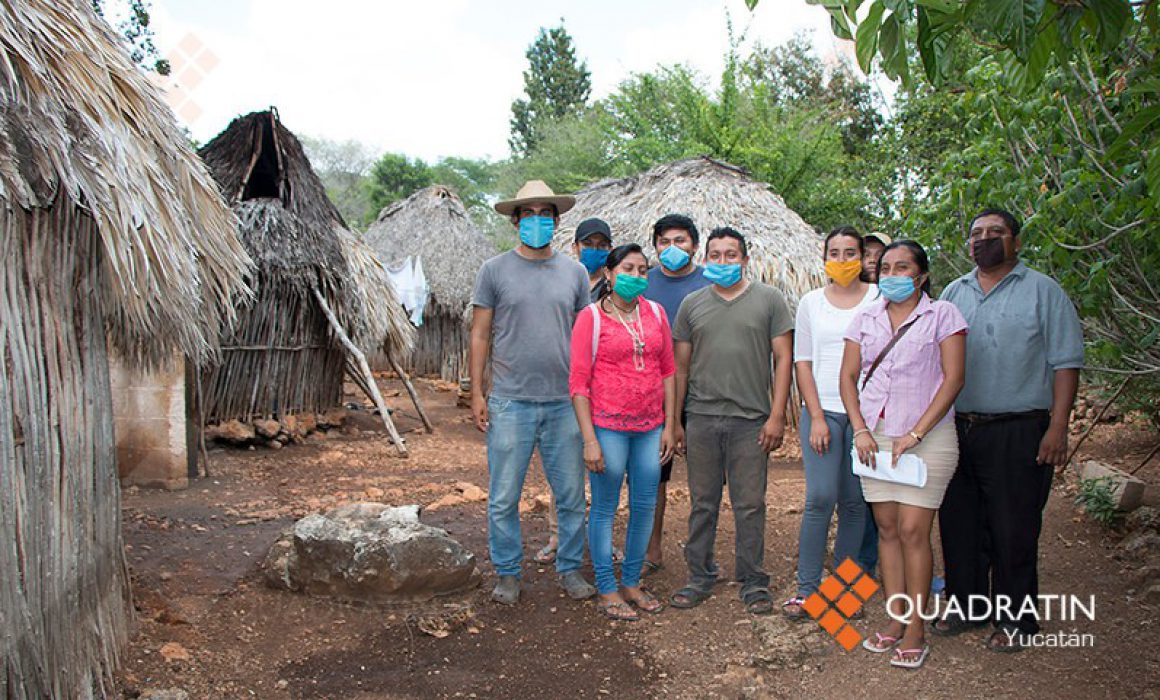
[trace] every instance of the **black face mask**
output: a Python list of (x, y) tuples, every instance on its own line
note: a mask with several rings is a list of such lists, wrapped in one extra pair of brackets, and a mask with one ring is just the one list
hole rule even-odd
[(985, 270), (994, 268), (1002, 264), (1006, 259), (1006, 252), (1002, 237), (976, 240), (972, 246), (972, 256), (979, 268)]

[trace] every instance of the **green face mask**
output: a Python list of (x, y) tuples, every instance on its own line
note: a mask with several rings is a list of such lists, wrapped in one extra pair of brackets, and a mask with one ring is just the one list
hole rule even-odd
[(618, 273), (613, 287), (613, 291), (622, 298), (628, 301), (632, 301), (645, 292), (648, 286), (648, 282), (647, 278), (634, 276), (622, 273)]

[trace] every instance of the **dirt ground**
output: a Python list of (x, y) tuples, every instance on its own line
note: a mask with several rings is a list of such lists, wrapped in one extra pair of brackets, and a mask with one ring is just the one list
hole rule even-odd
[[(1037, 649), (1008, 656), (985, 651), (983, 630), (952, 638), (930, 637), (933, 653), (925, 668), (915, 673), (890, 668), (886, 657), (844, 650), (827, 638), (809, 655), (796, 661), (778, 654), (779, 641), (818, 631), (814, 622), (786, 623), (779, 616), (758, 620), (744, 613), (734, 584), (721, 585), (709, 601), (692, 611), (670, 609), (637, 623), (613, 623), (598, 615), (593, 602), (571, 602), (556, 586), (554, 571), (526, 563), (522, 600), (514, 609), (492, 605), (486, 598), (494, 579), (487, 559), (485, 502), (459, 499), (458, 483), (488, 487), (484, 442), (448, 385), (419, 380), (421, 394), (437, 430), (425, 435), (405, 395), (388, 399), (413, 454), (398, 459), (373, 415), (355, 412), (345, 432), (279, 450), (210, 448), (210, 476), (177, 493), (128, 489), (124, 496), (124, 529), (137, 613), (134, 637), (121, 662), (120, 689), (127, 698), (166, 688), (183, 688), (193, 700), (247, 698), (277, 699), (484, 698), (672, 698), (1009, 697), (1109, 698), (1160, 697), (1158, 611), (1138, 602), (1138, 573), (1118, 556), (1118, 536), (1082, 516), (1074, 503), (1075, 473), (1056, 479), (1041, 540), (1040, 592), (1096, 596), (1096, 621), (1044, 623), (1044, 631), (1093, 633), (1095, 648)], [(371, 500), (396, 505), (437, 503), (422, 519), (444, 529), (475, 553), (485, 580), (470, 594), (414, 606), (389, 608), (358, 607), (269, 589), (258, 568), (270, 544), (299, 517), (354, 500)], [(778, 597), (791, 594), (804, 485), (800, 461), (773, 461), (768, 494), (766, 561)], [(682, 548), (689, 508), (683, 466), (677, 462), (665, 527), (665, 568), (648, 582), (665, 597), (685, 581)], [(1141, 424), (1099, 426), (1080, 454), (1136, 465), (1158, 437)], [(546, 485), (538, 467), (529, 472), (524, 528), (527, 558), (546, 540)], [(717, 555), (727, 574), (732, 568), (732, 518), (723, 508)], [(885, 621), (879, 592), (855, 627), (866, 635)], [(1138, 474), (1152, 486), (1147, 501), (1157, 502), (1160, 458)], [(440, 620), (450, 633), (437, 638), (421, 630)], [(393, 395), (399, 384), (383, 379), (382, 388)]]

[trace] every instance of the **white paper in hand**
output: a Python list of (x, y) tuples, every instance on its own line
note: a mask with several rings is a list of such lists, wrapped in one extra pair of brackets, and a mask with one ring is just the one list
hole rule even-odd
[(914, 486), (920, 488), (924, 487), (927, 479), (927, 466), (921, 458), (913, 454), (905, 453), (901, 455), (896, 466), (892, 466), (892, 453), (888, 451), (878, 451), (875, 455), (876, 470), (860, 462), (857, 449), (853, 447), (852, 451), (853, 473), (858, 476), (894, 482)]

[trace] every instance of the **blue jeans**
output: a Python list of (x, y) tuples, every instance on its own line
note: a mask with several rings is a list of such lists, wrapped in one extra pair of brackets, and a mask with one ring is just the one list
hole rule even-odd
[(629, 485), (629, 514), (621, 573), (621, 584), (626, 587), (638, 587), (645, 554), (652, 530), (660, 473), (660, 442), (662, 427), (646, 432), (613, 431), (596, 427), (595, 432), (603, 454), (604, 468), (602, 472), (589, 472), (592, 494), (591, 512), (588, 527), (589, 550), (595, 572), (596, 586), (600, 594), (611, 594), (618, 590), (612, 558), (612, 533), (614, 516), (619, 505), (621, 486), (627, 474)]
[(560, 575), (579, 569), (582, 563), (585, 507), (583, 474), (582, 439), (570, 401), (535, 402), (511, 400), (493, 396), (488, 399), (490, 425), (487, 434), (488, 466), (489, 470), (488, 533), (490, 557), (498, 575), (520, 576), (523, 556), (523, 546), (518, 507), (533, 450), (538, 446), (546, 478), (556, 501), (559, 525), (559, 541), (556, 568)]
[(803, 407), (799, 433), (803, 437), (802, 454), (806, 483), (806, 502), (800, 529), (797, 580), (797, 594), (805, 598), (816, 591), (820, 583), (830, 523), (837, 505), (838, 525), (833, 558), (835, 567), (848, 558), (860, 561), (859, 551), (862, 544), (868, 512), (862, 495), (860, 479), (852, 473), (852, 456), (853, 430), (846, 414), (825, 411), (824, 416), (830, 435), (829, 449), (824, 454), (818, 455), (808, 443), (812, 420), (807, 410)]

